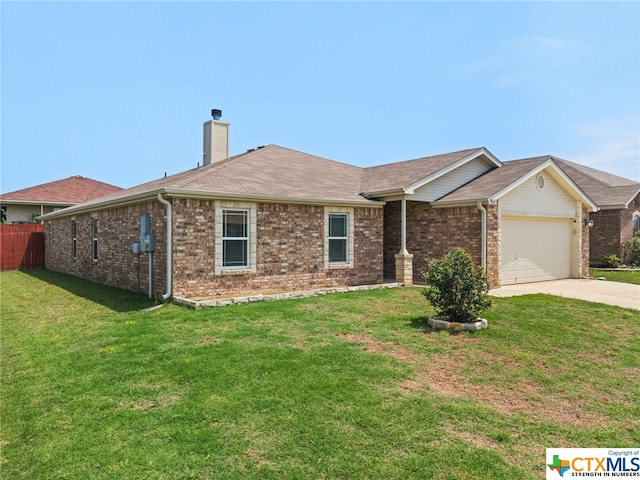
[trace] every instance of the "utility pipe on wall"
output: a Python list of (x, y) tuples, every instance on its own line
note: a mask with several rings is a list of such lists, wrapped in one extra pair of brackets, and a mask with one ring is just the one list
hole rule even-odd
[(159, 201), (167, 207), (166, 230), (166, 246), (167, 252), (166, 257), (166, 292), (162, 297), (163, 301), (171, 297), (172, 291), (172, 204), (163, 197), (161, 193), (158, 193), (157, 197)]
[(487, 211), (483, 206), (481, 201), (477, 201), (477, 207), (481, 212), (481, 264), (482, 268), (486, 270), (487, 256)]
[(153, 252), (148, 252), (148, 297), (150, 300), (153, 296), (152, 285), (153, 285), (152, 276), (153, 254)]

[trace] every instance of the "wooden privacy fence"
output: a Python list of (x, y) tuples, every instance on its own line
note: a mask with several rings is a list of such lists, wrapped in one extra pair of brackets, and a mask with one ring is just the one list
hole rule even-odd
[(44, 237), (44, 226), (32, 224), (0, 224), (0, 270), (31, 269), (44, 267), (44, 250), (45, 246)]

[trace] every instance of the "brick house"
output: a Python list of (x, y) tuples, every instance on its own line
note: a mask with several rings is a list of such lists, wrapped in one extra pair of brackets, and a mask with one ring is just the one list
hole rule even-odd
[(56, 211), (77, 204), (122, 190), (122, 188), (81, 176), (73, 176), (68, 178), (34, 186), (0, 195), (0, 214), (2, 223), (34, 223), (39, 216)]
[(593, 223), (590, 229), (590, 237), (589, 242), (590, 248), (589, 261), (591, 265), (596, 266), (600, 263), (603, 255), (616, 254), (620, 259), (624, 258), (624, 244), (640, 231), (640, 183), (591, 168), (556, 158), (557, 163), (594, 202), (598, 207), (598, 211), (591, 213), (590, 219)]
[(584, 221), (598, 208), (550, 156), (502, 163), (484, 147), (367, 168), (345, 164), (274, 145), (262, 147), (228, 158), (228, 124), (215, 117), (204, 125), (203, 166), (147, 183), (45, 216), (46, 267), (159, 297), (201, 299), (243, 294), (382, 283), (386, 277), (409, 285), (420, 280), (428, 258), (441, 256), (454, 247), (463, 247), (477, 263), (485, 267), (491, 284), (495, 285), (584, 276), (588, 274), (589, 233)]

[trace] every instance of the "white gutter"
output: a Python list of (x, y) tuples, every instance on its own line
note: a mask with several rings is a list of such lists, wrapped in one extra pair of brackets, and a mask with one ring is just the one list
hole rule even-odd
[(166, 258), (166, 293), (162, 296), (162, 300), (166, 300), (170, 298), (172, 294), (172, 204), (163, 197), (160, 192), (156, 195), (159, 202), (167, 206), (166, 229), (166, 247), (167, 251)]
[(476, 207), (481, 211), (481, 264), (482, 268), (486, 270), (487, 256), (487, 211), (483, 206), (481, 201), (477, 201)]

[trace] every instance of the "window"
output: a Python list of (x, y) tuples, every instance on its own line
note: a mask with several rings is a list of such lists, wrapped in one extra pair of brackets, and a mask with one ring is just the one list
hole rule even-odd
[(326, 269), (332, 269), (353, 268), (354, 264), (354, 209), (350, 207), (325, 207), (324, 246), (324, 264)]
[(347, 252), (348, 244), (348, 218), (347, 214), (341, 214), (329, 213), (329, 263), (346, 263), (348, 260)]
[(640, 231), (640, 215), (634, 215), (633, 218), (633, 231), (636, 232)]
[(92, 257), (93, 261), (97, 261), (98, 259), (98, 218), (92, 218), (92, 229), (93, 233), (92, 250)]
[(7, 206), (3, 206), (1, 207), (0, 208), (0, 223), (7, 223)]
[(257, 272), (257, 208), (257, 204), (251, 202), (219, 200), (215, 202), (214, 246), (215, 250), (214, 261), (214, 275), (244, 275)]
[(249, 210), (225, 210), (223, 212), (222, 256), (223, 258), (222, 266), (230, 268), (247, 268), (249, 265)]
[(77, 228), (76, 221), (72, 219), (71, 223), (72, 251), (72, 258), (75, 259), (77, 258)]

